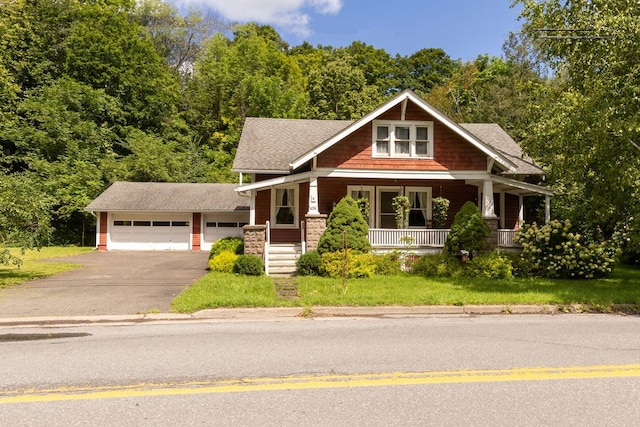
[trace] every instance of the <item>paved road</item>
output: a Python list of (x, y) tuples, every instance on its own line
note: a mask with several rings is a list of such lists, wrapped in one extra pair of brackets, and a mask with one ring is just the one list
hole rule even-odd
[[(79, 425), (123, 426), (196, 425), (288, 426), (489, 425), (550, 425), (569, 426), (638, 425), (640, 421), (640, 317), (599, 315), (456, 316), (384, 319), (309, 319), (160, 323), (33, 328), (0, 326), (0, 357), (3, 373), (0, 377), (0, 409), (3, 424), (36, 426)], [(33, 333), (46, 334), (46, 340), (16, 341)]]
[(200, 252), (178, 251), (173, 252), (157, 251), (118, 251), (96, 252), (51, 261), (82, 263), (82, 268), (47, 278), (33, 281), (18, 286), (0, 290), (0, 317), (78, 316), (112, 314), (125, 314), (146, 313), (150, 311), (168, 312), (173, 298), (198, 279), (206, 274), (208, 253), (204, 251)]

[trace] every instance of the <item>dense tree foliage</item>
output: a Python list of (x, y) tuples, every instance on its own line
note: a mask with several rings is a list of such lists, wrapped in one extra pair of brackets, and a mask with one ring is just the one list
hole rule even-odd
[[(638, 39), (640, 6), (631, 0), (577, 2), (514, 0), (523, 5), (524, 31), (505, 40), (503, 57), (480, 55), (470, 63), (456, 60), (437, 47), (427, 46), (405, 57), (356, 41), (345, 47), (288, 45), (272, 27), (253, 24), (232, 25), (191, 10), (185, 17), (163, 0), (0, 0), (0, 175), (5, 186), (31, 188), (28, 195), (17, 192), (13, 202), (28, 206), (33, 195), (47, 195), (37, 209), (43, 232), (35, 232), (33, 242), (40, 245), (44, 235), (58, 243), (92, 243), (94, 218), (83, 210), (85, 205), (115, 180), (207, 182), (235, 182), (230, 168), (246, 116), (355, 120), (406, 87), (412, 89), (458, 122), (497, 122), (546, 167), (555, 193), (553, 213), (570, 219), (578, 229), (594, 238), (620, 237), (629, 251), (640, 253), (640, 124), (637, 67), (640, 57)], [(27, 242), (22, 238), (9, 238), (8, 225), (0, 224), (4, 243)]]
[(524, 0), (518, 2), (524, 4), (525, 31), (534, 39), (539, 50), (555, 68), (557, 89), (541, 113), (536, 125), (532, 127), (526, 146), (532, 154), (548, 165), (551, 182), (559, 197), (554, 198), (554, 210), (571, 219), (581, 232), (597, 239), (610, 237), (617, 229), (629, 235), (628, 239), (621, 239), (630, 251), (640, 254), (640, 242), (637, 238), (640, 227), (640, 85), (637, 66), (640, 61), (640, 5), (634, 0), (602, 0), (571, 2), (552, 0), (541, 2)]

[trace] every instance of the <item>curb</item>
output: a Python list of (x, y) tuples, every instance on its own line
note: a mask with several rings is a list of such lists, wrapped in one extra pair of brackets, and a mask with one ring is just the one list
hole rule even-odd
[(156, 313), (125, 315), (63, 316), (0, 318), (0, 327), (21, 326), (69, 326), (87, 324), (103, 324), (126, 323), (130, 324), (165, 321), (240, 320), (271, 320), (342, 317), (359, 317), (394, 318), (451, 315), (463, 316), (484, 315), (507, 315), (589, 313), (612, 314), (638, 314), (638, 307), (634, 305), (612, 305), (609, 311), (599, 311), (583, 305), (577, 304), (568, 306), (548, 305), (475, 305), (453, 306), (416, 306), (348, 307), (330, 306), (261, 308), (225, 308), (207, 309), (190, 314), (168, 313)]

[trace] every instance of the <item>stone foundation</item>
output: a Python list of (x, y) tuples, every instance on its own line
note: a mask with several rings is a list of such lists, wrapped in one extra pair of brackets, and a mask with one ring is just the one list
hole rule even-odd
[(306, 218), (306, 250), (309, 251), (316, 250), (318, 246), (319, 240), (326, 228), (327, 218), (328, 216), (325, 214), (307, 214), (305, 218)]
[(264, 248), (266, 236), (265, 237), (266, 225), (246, 225), (243, 227), (244, 239), (244, 253), (249, 254), (256, 255), (264, 259)]

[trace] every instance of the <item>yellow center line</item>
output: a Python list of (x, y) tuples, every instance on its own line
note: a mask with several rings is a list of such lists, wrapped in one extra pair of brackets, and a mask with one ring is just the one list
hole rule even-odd
[(169, 396), (201, 394), (249, 392), (265, 391), (373, 387), (418, 385), (527, 381), (569, 380), (582, 379), (640, 377), (640, 363), (627, 365), (613, 365), (570, 367), (544, 367), (491, 370), (470, 370), (378, 373), (366, 374), (302, 376), (250, 378), (226, 380), (148, 384), (137, 384), (109, 387), (68, 387), (51, 389), (9, 390), (0, 391), (0, 404), (124, 398), (131, 397)]

